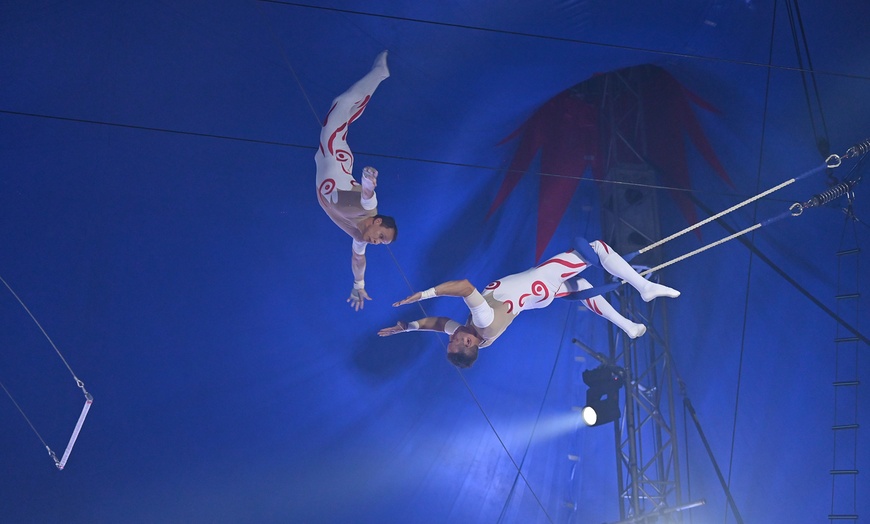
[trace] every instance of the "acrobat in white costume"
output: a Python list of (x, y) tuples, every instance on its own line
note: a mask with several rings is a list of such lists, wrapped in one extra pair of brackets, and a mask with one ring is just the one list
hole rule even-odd
[[(386, 61), (388, 52), (384, 51), (378, 55), (372, 68), (367, 74), (334, 100), (321, 129), (319, 148), (315, 156), (316, 166), (316, 183), (320, 197), (331, 204), (338, 204), (338, 191), (350, 191), (358, 184), (353, 176), (354, 157), (347, 140), (349, 126), (362, 115), (375, 90), (383, 80), (390, 76)], [(363, 198), (361, 202), (364, 209), (371, 210), (377, 208), (377, 199), (374, 195), (368, 199)], [(362, 180), (363, 187), (372, 190), (370, 179), (364, 176)]]
[(349, 126), (363, 113), (380, 82), (389, 77), (386, 50), (378, 55), (371, 70), (367, 74), (334, 100), (321, 130), (319, 146), (315, 155), (317, 199), (323, 210), (335, 224), (352, 238), (352, 252), (351, 269), (354, 277), (353, 288), (347, 301), (358, 312), (367, 300), (372, 300), (365, 289), (366, 249), (367, 244), (388, 244), (397, 238), (397, 229), (393, 217), (378, 214), (375, 190), (377, 183), (377, 170), (371, 167), (364, 168), (361, 184), (353, 178), (354, 157), (347, 141)]
[[(679, 291), (645, 279), (605, 243), (600, 241), (591, 243), (577, 238), (577, 249), (561, 253), (526, 271), (504, 277), (491, 283), (480, 294), (467, 279), (444, 282), (424, 291), (417, 292), (402, 300), (394, 303), (394, 307), (440, 296), (462, 297), (471, 313), (464, 325), (445, 317), (427, 317), (409, 322), (398, 321), (396, 325), (380, 329), (379, 336), (389, 336), (399, 333), (418, 330), (443, 332), (451, 336), (447, 347), (448, 359), (460, 368), (470, 367), (477, 358), (479, 348), (488, 347), (503, 334), (512, 322), (522, 311), (547, 307), (555, 298), (564, 297), (592, 288), (588, 282), (578, 275), (590, 265), (599, 265), (613, 275), (622, 279), (637, 289), (645, 302), (660, 297), (678, 297)], [(646, 326), (631, 321), (621, 315), (600, 295), (584, 299), (584, 306), (618, 326), (632, 339), (646, 333)]]
[[(507, 312), (516, 315), (522, 311), (547, 307), (554, 299), (568, 296), (572, 293), (592, 288), (588, 281), (578, 275), (591, 264), (576, 251), (572, 250), (557, 255), (526, 271), (508, 276), (491, 283), (484, 289), (483, 296), (508, 305)], [(636, 288), (645, 302), (661, 296), (672, 297), (678, 296), (679, 292), (673, 289), (647, 280), (641, 276), (618, 254), (602, 241), (598, 240), (589, 244), (605, 270)], [(631, 338), (639, 337), (647, 331), (643, 324), (635, 323), (618, 313), (601, 295), (581, 300), (584, 305), (591, 311), (615, 324)]]

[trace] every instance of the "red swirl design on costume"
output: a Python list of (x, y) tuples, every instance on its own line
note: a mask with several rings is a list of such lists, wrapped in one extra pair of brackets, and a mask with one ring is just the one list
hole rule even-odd
[(359, 107), (358, 111), (349, 119), (348, 124), (354, 122), (364, 111), (371, 97), (370, 95), (366, 95), (362, 101), (358, 101), (355, 105)]
[(541, 302), (549, 298), (549, 289), (544, 282), (540, 281), (536, 281), (532, 283), (530, 291), (532, 292), (528, 294), (524, 294), (519, 298), (518, 303), (520, 307), (524, 307), (524, 300), (530, 296), (541, 297), (536, 301)]
[(513, 302), (509, 300), (507, 300), (503, 302), (506, 304), (507, 304), (508, 308), (507, 313), (512, 313), (513, 309)]
[(559, 258), (554, 257), (537, 266), (537, 268), (541, 268), (547, 265), (552, 264), (558, 264), (572, 269), (573, 271), (566, 272), (561, 274), (561, 278), (567, 278), (577, 274), (581, 269), (588, 265), (587, 263), (582, 261), (575, 263)]
[(335, 153), (335, 159), (339, 162), (344, 173), (348, 174), (352, 174), (353, 162), (353, 155), (349, 150), (339, 149)]
[(497, 281), (492, 282), (485, 287), (484, 289), (486, 290), (490, 290), (495, 289), (500, 286), (501, 282), (497, 280)]
[(603, 315), (601, 311), (598, 307), (594, 299), (585, 299), (585, 302), (588, 308), (600, 316), (604, 316)]
[(319, 190), (321, 195), (325, 196), (330, 194), (334, 190), (336, 186), (334, 179), (330, 178), (326, 178), (321, 184)]

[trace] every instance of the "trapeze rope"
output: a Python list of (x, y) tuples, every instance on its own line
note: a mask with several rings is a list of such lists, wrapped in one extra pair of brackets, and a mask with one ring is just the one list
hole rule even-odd
[[(791, 205), (788, 211), (758, 223), (734, 234), (706, 245), (676, 258), (640, 272), (641, 277), (664, 268), (765, 226), (780, 220), (788, 216), (799, 216), (806, 209), (823, 205), (845, 194), (850, 193), (860, 178), (842, 182), (822, 193), (815, 195), (809, 200), (802, 203), (798, 202)], [(813, 169), (799, 176), (786, 181), (766, 191), (730, 208), (651, 245), (623, 256), (629, 261), (636, 256), (648, 251), (684, 234), (694, 230), (743, 206), (799, 180), (825, 169), (833, 169), (840, 166), (843, 159), (862, 155), (870, 151), (870, 138), (849, 148), (843, 156), (831, 155), (822, 166)], [(587, 289), (578, 293), (578, 299), (588, 298), (614, 290), (627, 282), (623, 280)]]
[(93, 401), (93, 397), (85, 388), (83, 381), (78, 378), (67, 361), (49, 336), (29, 309), (6, 281), (0, 275), (0, 280), (28, 314), (48, 341), (66, 367), (69, 371), (77, 385), (82, 391), (85, 398), (85, 402), (76, 424), (61, 459), (58, 459), (56, 455), (40, 435), (24, 412), (6, 388), (6, 387), (0, 384), (39, 439), (46, 448), (48, 453), (55, 463), (56, 467), (61, 470), (65, 467)]

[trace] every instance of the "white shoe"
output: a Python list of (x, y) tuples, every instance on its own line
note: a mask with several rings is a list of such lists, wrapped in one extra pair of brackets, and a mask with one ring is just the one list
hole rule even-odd
[(626, 332), (631, 339), (635, 339), (645, 334), (647, 330), (646, 326), (642, 324), (634, 324), (631, 330)]
[(641, 297), (646, 303), (658, 297), (664, 297), (675, 298), (680, 296), (680, 292), (672, 288), (652, 282), (648, 281), (647, 282), (641, 291)]
[(372, 66), (372, 70), (381, 70), (382, 73), (381, 78), (384, 79), (388, 78), (390, 75), (389, 69), (387, 65), (387, 61), (388, 51), (384, 50), (377, 56)]

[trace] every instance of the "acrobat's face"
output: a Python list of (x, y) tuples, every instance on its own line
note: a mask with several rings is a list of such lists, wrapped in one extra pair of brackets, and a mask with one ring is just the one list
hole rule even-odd
[(395, 231), (394, 229), (383, 226), (381, 218), (377, 218), (373, 220), (371, 224), (362, 231), (362, 236), (364, 241), (370, 244), (388, 244), (392, 242), (395, 237)]
[(471, 329), (466, 326), (461, 326), (450, 336), (447, 348), (448, 353), (467, 353), (472, 348), (477, 346), (482, 340)]

